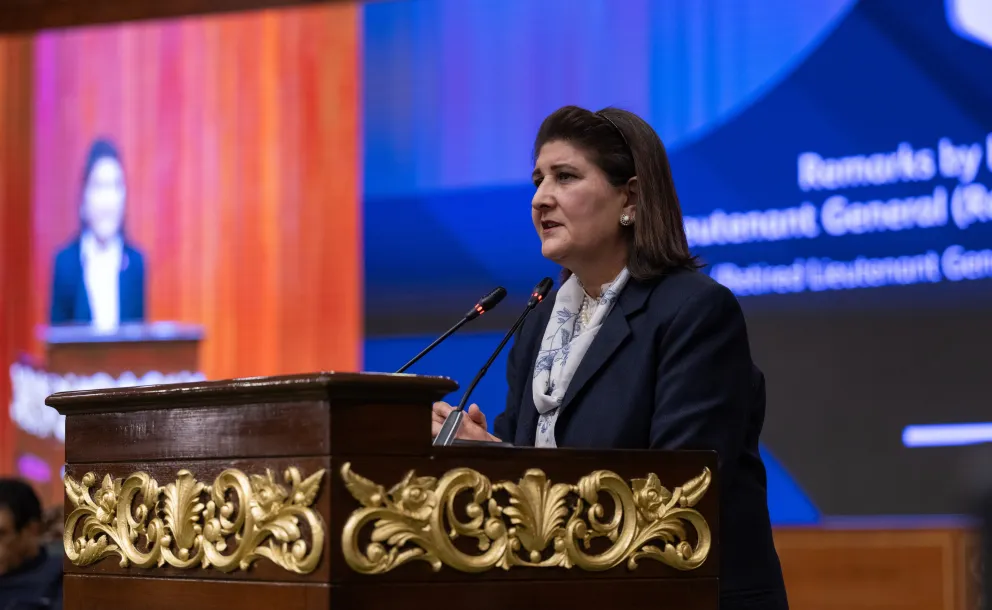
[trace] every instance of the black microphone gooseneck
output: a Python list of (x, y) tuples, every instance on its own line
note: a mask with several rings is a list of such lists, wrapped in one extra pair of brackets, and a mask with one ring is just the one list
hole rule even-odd
[(525, 309), (503, 338), (495, 350), (467, 388), (459, 404), (449, 414), (433, 443), (434, 446), (450, 446), (455, 439), (464, 417), (464, 412), (470, 396), (499, 354), (530, 312), (547, 296), (553, 286), (553, 279), (545, 277), (534, 289)]
[(477, 318), (486, 312), (494, 308), (507, 294), (506, 289), (500, 286), (496, 288), (480, 299), (476, 305), (456, 324), (439, 337), (408, 362), (395, 372), (396, 374), (403, 373), (409, 368), (451, 335), (468, 322)]

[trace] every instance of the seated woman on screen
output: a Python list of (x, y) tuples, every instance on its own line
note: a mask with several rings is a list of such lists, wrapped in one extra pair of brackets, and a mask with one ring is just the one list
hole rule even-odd
[[(766, 473), (757, 447), (765, 412), (764, 376), (752, 363), (744, 317), (734, 294), (702, 272), (688, 248), (681, 211), (664, 146), (654, 130), (636, 114), (611, 108), (596, 112), (565, 106), (546, 118), (538, 132), (534, 148), (532, 220), (542, 242), (542, 254), (563, 266), (563, 284), (522, 325), (508, 357), (508, 397), (505, 411), (496, 418), (492, 435), (478, 406), (472, 404), (458, 436), (465, 439), (509, 441), (518, 446), (653, 449), (701, 449), (718, 451), (721, 477), (721, 608), (788, 608), (778, 556), (773, 543), (766, 494)], [(435, 436), (452, 407), (445, 403), (435, 403), (432, 426)]]
[(91, 146), (83, 172), (79, 212), (81, 229), (78, 235), (58, 253), (55, 259), (50, 318), (51, 324), (90, 324), (99, 330), (112, 331), (123, 322), (142, 322), (145, 318), (145, 269), (142, 254), (125, 240), (123, 228), (126, 194), (124, 170), (117, 149), (107, 140), (97, 140)]

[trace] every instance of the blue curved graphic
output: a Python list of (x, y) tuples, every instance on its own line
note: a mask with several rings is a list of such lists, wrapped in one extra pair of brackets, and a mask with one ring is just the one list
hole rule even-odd
[(723, 125), (732, 121), (754, 103), (760, 100), (789, 78), (824, 41), (828, 39), (856, 5), (858, 0), (851, 0), (845, 3), (838, 3), (828, 7), (832, 12), (822, 15), (826, 20), (820, 28), (813, 33), (799, 51), (785, 57), (778, 69), (743, 95), (723, 113), (683, 136), (674, 140), (665, 139), (668, 149), (673, 152), (686, 147), (720, 129)]
[(815, 524), (820, 521), (820, 514), (816, 507), (794, 478), (766, 446), (762, 445), (760, 449), (762, 458), (767, 472), (767, 488), (770, 517), (773, 525), (804, 525)]

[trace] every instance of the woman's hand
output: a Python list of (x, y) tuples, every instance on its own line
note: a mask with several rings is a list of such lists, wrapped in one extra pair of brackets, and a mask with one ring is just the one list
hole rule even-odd
[[(477, 404), (472, 404), (466, 411), (456, 438), (466, 440), (500, 442), (498, 438), (488, 433), (486, 418)], [(437, 437), (445, 420), (454, 409), (450, 404), (443, 402), (435, 402), (432, 408), (432, 437)]]

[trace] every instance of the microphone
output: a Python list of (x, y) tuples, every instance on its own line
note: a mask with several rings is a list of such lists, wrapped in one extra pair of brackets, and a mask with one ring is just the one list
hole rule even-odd
[(502, 286), (496, 288), (480, 299), (476, 305), (464, 315), (462, 319), (413, 358), (399, 369), (395, 374), (399, 374), (404, 372), (466, 323), (477, 318), (486, 312), (494, 308), (506, 296), (507, 292)]
[(553, 286), (552, 278), (544, 277), (533, 290), (525, 309), (506, 334), (488, 360), (467, 388), (460, 402), (448, 416), (433, 443), (434, 446), (448, 446), (453, 443), (464, 417), (464, 411), (468, 402), (470, 395), (486, 373), (491, 365), (530, 312), (547, 296)]

